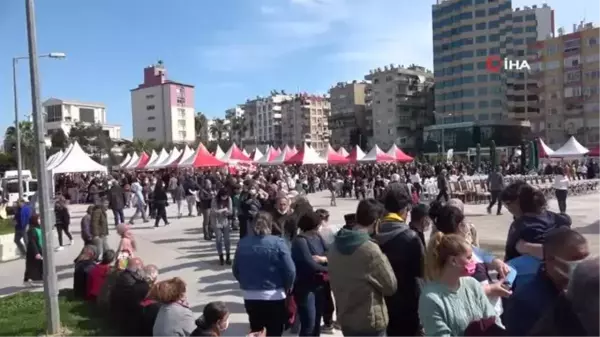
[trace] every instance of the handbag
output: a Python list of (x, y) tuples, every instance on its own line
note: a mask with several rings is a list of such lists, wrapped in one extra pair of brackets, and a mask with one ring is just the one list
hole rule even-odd
[(295, 301), (294, 297), (290, 292), (285, 299), (285, 303), (287, 314), (287, 327), (289, 328), (293, 326), (295, 322), (297, 311), (297, 305)]

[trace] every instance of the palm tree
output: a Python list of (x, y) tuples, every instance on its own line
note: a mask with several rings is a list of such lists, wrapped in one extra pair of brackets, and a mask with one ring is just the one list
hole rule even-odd
[[(33, 123), (29, 121), (19, 121), (20, 138), (22, 161), (22, 168), (27, 169), (34, 170), (35, 156), (36, 145), (35, 143)], [(11, 154), (15, 161), (17, 161), (17, 148), (16, 129), (14, 126), (10, 126), (5, 130), (4, 145), (4, 151)]]
[(156, 149), (157, 146), (154, 141), (148, 140), (138, 139), (134, 139), (132, 143), (128, 145), (126, 152), (146, 152), (148, 153), (155, 149)]
[(241, 143), (243, 136), (245, 133), (247, 128), (246, 127), (245, 122), (243, 117), (235, 117), (231, 119), (230, 120), (229, 128), (231, 129), (232, 137), (231, 137), (233, 141)]
[(210, 127), (210, 134), (219, 142), (223, 139), (223, 135), (227, 133), (228, 133), (230, 125), (225, 123), (226, 122), (222, 119), (219, 118), (215, 119)]
[(195, 127), (195, 133), (197, 138), (200, 138), (202, 131), (202, 129), (206, 126), (207, 122), (207, 119), (205, 115), (201, 112), (197, 112), (195, 116), (195, 121), (194, 119)]

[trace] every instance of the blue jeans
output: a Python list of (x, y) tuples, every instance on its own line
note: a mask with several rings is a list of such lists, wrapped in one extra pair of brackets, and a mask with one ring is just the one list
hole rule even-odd
[(124, 214), (123, 209), (112, 209), (113, 214), (115, 221), (115, 226), (124, 223)]
[(320, 336), (320, 325), (323, 314), (324, 304), (323, 288), (318, 289), (308, 289), (306, 290), (296, 289), (295, 298), (297, 304), (298, 316), (300, 323), (300, 327), (299, 336)]
[(223, 244), (225, 247), (225, 251), (228, 256), (230, 253), (231, 242), (230, 241), (230, 231), (231, 229), (229, 225), (225, 225), (224, 227), (214, 227), (213, 231), (216, 237), (216, 248), (219, 255), (223, 255)]

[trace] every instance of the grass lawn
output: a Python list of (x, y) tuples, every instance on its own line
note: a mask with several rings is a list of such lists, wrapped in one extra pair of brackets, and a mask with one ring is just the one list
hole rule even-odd
[(9, 234), (15, 233), (14, 232), (14, 224), (12, 219), (0, 219), (0, 235)]
[[(0, 336), (36, 336), (45, 334), (45, 326), (46, 322), (45, 315), (43, 292), (24, 292), (14, 295), (0, 298)], [(91, 304), (73, 298), (73, 293), (71, 289), (62, 289), (59, 294), (59, 301), (61, 321), (64, 328), (68, 329), (69, 333), (74, 336), (117, 336), (116, 332), (110, 327)]]

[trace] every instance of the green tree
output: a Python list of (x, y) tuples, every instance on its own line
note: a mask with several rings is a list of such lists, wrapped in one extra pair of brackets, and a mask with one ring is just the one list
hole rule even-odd
[(222, 119), (219, 118), (215, 119), (210, 127), (209, 131), (212, 136), (220, 143), (223, 139), (223, 135), (229, 132), (229, 126), (231, 125), (224, 123), (226, 122)]
[[(21, 121), (19, 124), (22, 161), (22, 165), (23, 169), (28, 169), (35, 172), (35, 159), (36, 147), (34, 135), (33, 123), (29, 121)], [(17, 148), (16, 129), (13, 125), (6, 129), (4, 139), (4, 151), (11, 155), (16, 165), (17, 159)]]
[(149, 140), (138, 139), (134, 139), (131, 143), (127, 145), (125, 153), (137, 152), (135, 153), (145, 152), (149, 153), (153, 150), (157, 149), (157, 145), (156, 142)]
[(69, 143), (69, 140), (66, 134), (62, 128), (59, 129), (54, 131), (51, 135), (51, 147), (54, 151), (52, 152), (58, 152), (59, 150), (63, 150), (67, 148)]
[(101, 124), (85, 124), (78, 121), (71, 129), (69, 133), (69, 140), (78, 142), (82, 149), (94, 159), (99, 162), (103, 162), (103, 157), (108, 159), (107, 165), (116, 165), (119, 160), (113, 151), (113, 143), (107, 132), (103, 130)]
[(207, 124), (207, 119), (205, 115), (201, 112), (197, 112), (194, 121), (196, 138), (201, 138), (202, 131), (203, 129)]
[(230, 122), (229, 127), (232, 133), (230, 138), (234, 141), (240, 142), (239, 146), (244, 144), (241, 144), (243, 137), (247, 129), (245, 123), (244, 118), (242, 117), (235, 117), (231, 119), (230, 118)]

